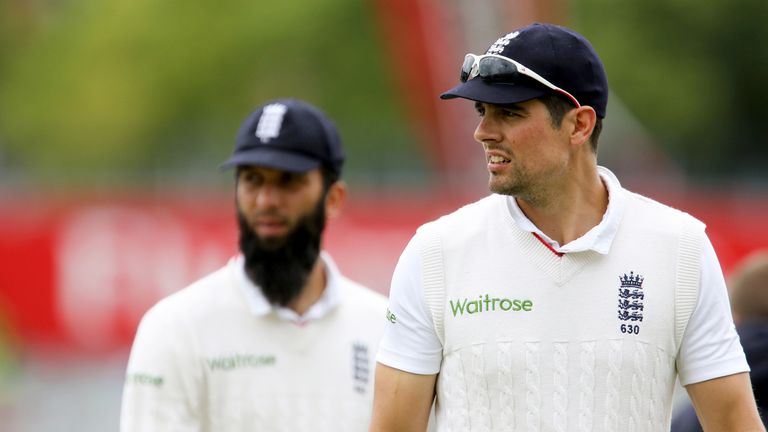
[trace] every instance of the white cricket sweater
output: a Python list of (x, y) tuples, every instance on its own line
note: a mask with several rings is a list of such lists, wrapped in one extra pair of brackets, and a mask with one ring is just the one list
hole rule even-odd
[(343, 277), (324, 254), (329, 284), (338, 293), (339, 303), (321, 317), (300, 324), (280, 318), (275, 310), (265, 310), (263, 314), (255, 314), (247, 299), (247, 291), (256, 289), (245, 276), (241, 259), (233, 260), (225, 267), (161, 301), (146, 313), (139, 327), (129, 361), (121, 418), (121, 431), (366, 431), (370, 420), (372, 400), (374, 358), (383, 329), (386, 301), (384, 297)]
[[(688, 215), (628, 191), (626, 210), (608, 255), (590, 251), (569, 253), (559, 256), (511, 220), (504, 197), (491, 196), (421, 228), (440, 232), (435, 243), (424, 246), (442, 255), (442, 263), (436, 268), (424, 267), (426, 304), (443, 304), (442, 314), (433, 315), (436, 327), (444, 327), (443, 360), (437, 383), (437, 431), (499, 431), (503, 430), (548, 431), (668, 431), (680, 338), (697, 299), (699, 251), (704, 238), (703, 224)], [(428, 287), (436, 279), (443, 288), (435, 290)]]

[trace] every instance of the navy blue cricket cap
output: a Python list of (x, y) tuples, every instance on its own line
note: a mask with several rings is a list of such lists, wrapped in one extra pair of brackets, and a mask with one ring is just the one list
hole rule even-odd
[(296, 99), (276, 99), (263, 104), (250, 114), (242, 124), (238, 132), (232, 156), (221, 165), (222, 169), (249, 165), (260, 166), (292, 172), (306, 172), (324, 165), (340, 177), (345, 156), (337, 129), (328, 117), (320, 110), (307, 102)]
[[(496, 54), (515, 60), (538, 74), (551, 83), (573, 95), (581, 105), (591, 106), (601, 118), (605, 117), (608, 98), (608, 84), (604, 67), (598, 55), (588, 40), (577, 32), (567, 28), (550, 24), (535, 23), (503, 35), (486, 50), (486, 54)], [(517, 103), (543, 96), (554, 91), (532, 79), (520, 79), (513, 83), (507, 82), (488, 82), (478, 75), (440, 95), (441, 99), (463, 98), (476, 101), (499, 105)]]

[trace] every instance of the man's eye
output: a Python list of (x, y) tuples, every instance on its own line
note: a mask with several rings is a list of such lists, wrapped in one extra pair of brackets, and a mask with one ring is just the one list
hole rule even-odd
[(287, 173), (281, 178), (281, 182), (285, 185), (295, 185), (300, 184), (303, 178), (303, 176), (296, 174), (291, 173)]
[(241, 176), (241, 180), (251, 185), (256, 185), (260, 184), (262, 181), (262, 177), (254, 173), (245, 173)]
[(482, 103), (476, 102), (474, 105), (476, 111), (479, 116), (483, 116), (485, 113), (485, 109)]

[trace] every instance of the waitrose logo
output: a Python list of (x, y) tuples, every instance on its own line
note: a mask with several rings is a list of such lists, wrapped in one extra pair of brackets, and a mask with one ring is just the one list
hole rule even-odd
[(211, 371), (228, 371), (245, 368), (257, 368), (267, 366), (274, 366), (276, 363), (276, 356), (269, 354), (264, 355), (246, 354), (235, 354), (233, 355), (211, 357), (207, 358), (206, 361)]
[(454, 300), (450, 300), (449, 304), (454, 317), (461, 316), (465, 314), (470, 314), (499, 311), (506, 312), (529, 312), (533, 310), (533, 301), (528, 299), (516, 299), (492, 297), (488, 294), (484, 294), (479, 296), (477, 300), (471, 300), (467, 298)]

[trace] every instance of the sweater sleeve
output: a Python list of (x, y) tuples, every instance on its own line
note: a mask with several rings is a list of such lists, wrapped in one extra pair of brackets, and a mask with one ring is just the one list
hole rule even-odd
[(138, 329), (131, 351), (128, 364), (121, 409), (120, 430), (124, 432), (159, 430), (190, 431), (203, 431), (201, 420), (201, 369), (195, 360), (194, 348), (190, 339), (185, 333), (179, 322), (174, 322), (169, 305), (162, 301), (144, 315)]

